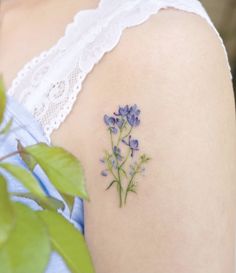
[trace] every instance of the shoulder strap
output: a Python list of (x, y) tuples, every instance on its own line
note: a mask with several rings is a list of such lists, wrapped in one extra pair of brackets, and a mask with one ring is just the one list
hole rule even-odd
[(223, 42), (219, 34), (199, 0), (101, 0), (97, 10), (86, 10), (78, 13), (75, 18), (73, 23), (68, 26), (64, 37), (52, 48), (48, 51), (43, 53), (24, 68), (17, 79), (9, 92), (17, 98), (34, 116), (40, 123), (43, 128), (48, 140), (53, 130), (57, 129), (71, 111), (78, 94), (81, 90), (83, 81), (96, 64), (101, 60), (105, 53), (111, 51), (118, 43), (124, 29), (128, 27), (136, 26), (147, 20), (151, 15), (156, 13), (161, 9), (170, 7), (194, 13), (199, 15), (205, 19), (215, 31), (221, 42), (228, 60), (227, 53)]

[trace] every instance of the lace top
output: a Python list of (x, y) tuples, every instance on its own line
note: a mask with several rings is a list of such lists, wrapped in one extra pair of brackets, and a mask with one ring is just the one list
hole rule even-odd
[[(34, 58), (22, 68), (8, 90), (8, 94), (12, 96), (30, 112), (41, 125), (49, 142), (52, 131), (58, 128), (70, 112), (78, 94), (82, 88), (82, 84), (86, 77), (93, 68), (101, 59), (105, 53), (111, 51), (118, 43), (124, 29), (128, 27), (136, 26), (147, 20), (151, 15), (156, 13), (161, 9), (170, 7), (194, 13), (199, 15), (205, 19), (215, 31), (221, 42), (228, 61), (226, 49), (220, 36), (204, 8), (198, 0), (101, 0), (97, 8), (79, 11), (75, 16), (72, 23), (67, 26), (64, 36), (52, 47), (48, 50), (43, 52), (38, 56)], [(231, 80), (232, 76), (230, 72)]]

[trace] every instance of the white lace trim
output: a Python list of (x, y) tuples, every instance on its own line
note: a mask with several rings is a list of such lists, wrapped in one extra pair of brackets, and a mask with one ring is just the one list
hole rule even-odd
[[(77, 13), (72, 23), (67, 26), (65, 34), (53, 47), (46, 51), (43, 51), (38, 57), (34, 58), (22, 68), (8, 91), (9, 95), (14, 97), (30, 111), (39, 122), (43, 128), (45, 134), (49, 141), (51, 133), (60, 126), (70, 112), (82, 87), (82, 83), (86, 77), (103, 56), (107, 52), (111, 51), (118, 43), (124, 29), (133, 26), (140, 24), (148, 19), (151, 15), (156, 13), (161, 9), (171, 7), (197, 14), (207, 20), (207, 21), (215, 31), (222, 44), (227, 60), (228, 56), (223, 41), (200, 2), (195, 0), (114, 0), (101, 0), (97, 9), (83, 10)], [(232, 80), (231, 68), (228, 61), (229, 71)]]

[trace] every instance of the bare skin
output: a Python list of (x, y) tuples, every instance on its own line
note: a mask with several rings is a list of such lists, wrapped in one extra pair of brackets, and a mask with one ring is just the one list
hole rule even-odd
[(84, 0), (80, 1), (72, 0), (44, 0), (40, 1), (34, 0), (27, 1), (23, 0), (9, 0), (2, 3), (0, 7), (1, 14), (0, 18), (2, 18), (0, 31), (1, 36), (0, 51), (0, 71), (4, 72), (4, 78), (6, 87), (9, 88), (12, 81), (16, 76), (17, 72), (29, 61), (43, 51), (48, 49), (56, 43), (64, 34), (66, 25), (72, 21), (75, 14), (80, 10), (97, 8), (98, 0)]
[[(62, 146), (73, 153), (81, 160), (86, 172), (87, 188), (91, 199), (90, 203), (85, 202), (85, 237), (91, 251), (97, 273), (171, 273), (175, 272), (188, 273), (234, 273), (235, 254), (234, 249), (235, 242), (236, 190), (236, 141), (235, 110), (232, 84), (229, 78), (229, 72), (222, 47), (214, 32), (204, 20), (193, 14), (170, 9), (160, 12), (141, 25), (125, 30), (118, 47), (104, 57), (84, 82), (83, 89), (79, 96), (71, 113), (59, 129), (52, 134), (53, 144)], [(126, 207), (119, 209), (118, 198), (115, 187), (105, 193), (106, 181), (100, 176), (101, 166), (98, 160), (101, 156), (104, 148), (109, 147), (110, 143), (102, 119), (104, 113), (110, 113), (120, 105), (137, 103), (142, 112), (142, 123), (136, 133), (143, 150), (153, 158), (147, 168), (146, 175), (139, 184), (137, 195), (129, 195)], [(53, 26), (46, 22), (51, 28), (46, 35), (40, 19), (38, 25), (44, 38), (41, 45), (31, 44), (36, 25), (30, 32), (27, 19), (22, 34), (32, 46), (22, 57), (21, 50), (15, 52), (15, 45), (19, 38), (16, 34), (7, 38), (7, 25), (5, 25), (5, 45), (2, 54), (5, 59), (3, 67), (5, 78), (9, 83), (20, 66), (26, 61), (56, 40), (60, 34), (55, 29), (55, 25), (62, 31), (64, 23), (54, 25), (55, 36), (51, 37)], [(14, 51), (17, 66), (8, 65), (8, 61)], [(11, 55), (5, 49), (12, 44)], [(66, 23), (73, 12), (67, 16)]]

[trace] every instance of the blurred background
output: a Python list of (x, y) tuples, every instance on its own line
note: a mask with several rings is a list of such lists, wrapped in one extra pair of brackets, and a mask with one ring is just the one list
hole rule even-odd
[(212, 20), (224, 41), (228, 54), (234, 80), (234, 90), (236, 95), (236, 0), (223, 0), (219, 1), (215, 0), (201, 0), (202, 3)]

